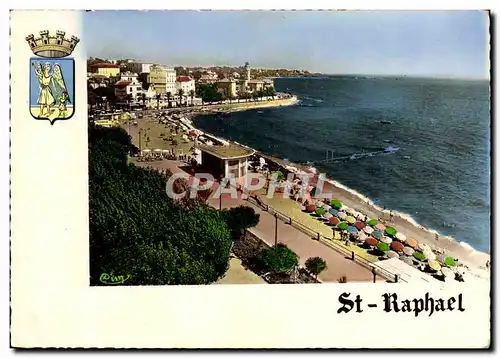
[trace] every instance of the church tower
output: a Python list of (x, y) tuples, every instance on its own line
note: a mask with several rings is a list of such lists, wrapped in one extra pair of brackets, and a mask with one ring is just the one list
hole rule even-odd
[(251, 71), (250, 66), (248, 62), (246, 62), (244, 67), (245, 69), (245, 78), (248, 82), (251, 78)]

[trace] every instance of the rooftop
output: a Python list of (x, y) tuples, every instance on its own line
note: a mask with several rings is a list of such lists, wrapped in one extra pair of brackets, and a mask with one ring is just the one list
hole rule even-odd
[(133, 82), (127, 81), (121, 81), (117, 83), (116, 82), (115, 87), (122, 88), (126, 87), (132, 83)]
[(120, 65), (118, 65), (110, 63), (99, 63), (91, 65), (91, 67), (96, 68), (120, 68)]
[(179, 76), (176, 81), (179, 82), (188, 82), (192, 81), (192, 78), (188, 76)]
[(237, 145), (231, 144), (227, 146), (213, 146), (199, 145), (199, 149), (202, 151), (217, 157), (221, 159), (232, 159), (246, 157), (253, 155), (255, 152), (254, 150)]

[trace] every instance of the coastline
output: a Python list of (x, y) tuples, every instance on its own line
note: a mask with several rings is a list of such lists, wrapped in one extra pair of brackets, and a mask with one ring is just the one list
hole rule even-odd
[[(463, 264), (470, 268), (479, 269), (488, 272), (485, 266), (487, 261), (490, 261), (490, 254), (477, 250), (464, 241), (459, 242), (448, 236), (440, 235), (438, 231), (434, 229), (425, 227), (417, 222), (411, 215), (405, 213), (383, 208), (375, 204), (372, 200), (360, 193), (340, 183), (334, 179), (326, 177), (324, 182), (323, 189), (323, 193), (332, 193), (333, 198), (338, 199), (346, 205), (372, 218), (382, 219), (389, 223), (391, 211), (393, 216), (389, 224), (409, 237), (413, 237), (419, 241), (435, 248), (437, 247), (444, 250), (447, 254), (457, 258)], [(286, 172), (291, 172), (285, 167), (293, 167), (304, 171), (311, 168), (305, 165), (296, 163), (272, 156), (262, 152), (256, 151), (256, 155), (260, 156), (280, 167)], [(211, 112), (198, 112), (189, 114), (189, 120), (199, 115), (208, 114)], [(228, 110), (230, 112), (244, 110), (254, 109), (259, 107), (253, 107), (249, 108)], [(291, 105), (298, 103), (298, 98), (294, 96), (295, 101)], [(264, 107), (276, 107), (276, 105), (268, 105)], [(238, 142), (237, 144), (251, 148)], [(440, 236), (436, 242), (436, 234)]]

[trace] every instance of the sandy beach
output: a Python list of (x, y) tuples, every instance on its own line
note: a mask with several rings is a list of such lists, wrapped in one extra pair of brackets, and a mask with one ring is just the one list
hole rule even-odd
[[(420, 243), (424, 243), (428, 245), (432, 248), (438, 248), (442, 249), (449, 255), (459, 260), (457, 261), (471, 268), (486, 270), (486, 262), (490, 260), (490, 255), (476, 250), (467, 244), (458, 242), (451, 237), (439, 236), (439, 240), (436, 240), (436, 231), (424, 227), (416, 222), (408, 215), (396, 211), (392, 211), (393, 216), (391, 220), (391, 210), (386, 208), (386, 210), (376, 205), (370, 200), (359, 193), (331, 179), (327, 178), (324, 183), (323, 190), (323, 194), (332, 193), (332, 198), (339, 200), (344, 204), (362, 213), (370, 218), (379, 219), (403, 233), (408, 237), (413, 237)], [(259, 153), (263, 157), (268, 161), (272, 161), (284, 169), (291, 166), (303, 171), (310, 169), (309, 166), (293, 163), (282, 159)]]

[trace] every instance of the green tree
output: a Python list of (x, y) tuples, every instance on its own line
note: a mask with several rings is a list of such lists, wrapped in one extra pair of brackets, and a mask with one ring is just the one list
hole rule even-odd
[(284, 174), (280, 171), (274, 171), (271, 173), (271, 177), (277, 181), (280, 182), (282, 182), (285, 178)]
[(168, 178), (152, 169), (141, 168), (127, 162), (127, 155), (137, 153), (138, 149), (131, 144), (130, 136), (121, 128), (105, 128), (89, 125), (89, 186), (90, 226), (90, 285), (102, 285), (99, 279), (102, 274), (109, 274), (130, 276), (125, 285), (209, 284), (216, 281), (224, 274), (228, 267), (231, 243), (230, 232), (221, 214), (216, 210), (201, 202), (190, 202), (189, 208), (185, 207), (183, 201), (174, 200), (169, 197), (165, 189)]
[(194, 90), (190, 90), (189, 94), (191, 99), (191, 106), (194, 106), (194, 102), (195, 92)]
[(183, 102), (183, 99), (184, 93), (183, 89), (179, 89), (178, 91), (179, 101), (179, 106), (182, 106)]
[(278, 244), (263, 251), (259, 256), (258, 261), (270, 272), (277, 274), (288, 274), (292, 272), (298, 264), (298, 260), (297, 256), (294, 251), (293, 251), (285, 245), (279, 242)]
[(144, 108), (146, 104), (145, 105), (146, 99), (146, 94), (144, 93), (142, 93), (141, 96)]
[(260, 214), (255, 213), (255, 211), (252, 207), (241, 205), (240, 206), (222, 210), (221, 214), (225, 221), (228, 227), (235, 236), (239, 237), (243, 230), (253, 227), (257, 225), (260, 219)]
[(307, 259), (305, 263), (306, 269), (310, 272), (317, 278), (318, 275), (327, 268), (327, 264), (325, 260), (320, 257), (312, 257), (308, 259)]
[(161, 98), (161, 94), (159, 93), (157, 93), (156, 96), (157, 106), (158, 111), (159, 109), (159, 103)]

